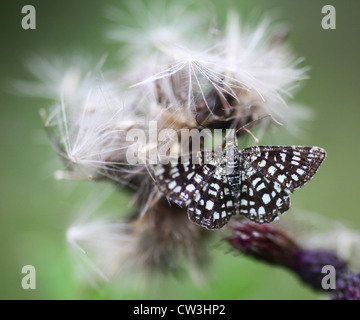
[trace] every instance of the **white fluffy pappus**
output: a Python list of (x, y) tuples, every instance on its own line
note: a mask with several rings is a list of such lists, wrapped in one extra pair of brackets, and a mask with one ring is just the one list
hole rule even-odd
[(86, 55), (76, 53), (65, 57), (60, 57), (54, 56), (51, 58), (45, 58), (39, 55), (31, 55), (25, 62), (27, 69), (37, 81), (29, 81), (17, 80), (13, 82), (13, 86), (17, 89), (17, 93), (24, 94), (30, 96), (45, 98), (52, 100), (58, 100), (61, 95), (67, 100), (72, 99), (76, 99), (88, 91), (90, 82), (94, 85), (94, 81), (101, 77), (101, 70), (106, 60), (105, 54), (97, 63), (93, 63), (91, 58)]
[(307, 75), (308, 67), (298, 67), (303, 60), (294, 56), (284, 41), (284, 26), (274, 24), (268, 19), (263, 19), (254, 27), (247, 25), (242, 26), (238, 14), (232, 11), (228, 16), (225, 35), (224, 39), (220, 43), (222, 63), (218, 62), (223, 67), (222, 73), (226, 75), (226, 79), (235, 79), (245, 87), (245, 91), (240, 94), (239, 99), (242, 105), (249, 107), (253, 106), (263, 109), (263, 113), (271, 115), (275, 121), (283, 122), (284, 113), (291, 114), (291, 109), (287, 113), (283, 109), (287, 107), (287, 101), (291, 99), (302, 81), (308, 78)]
[(118, 217), (90, 218), (89, 211), (96, 213), (98, 202), (87, 211), (85, 216), (82, 216), (68, 228), (66, 238), (74, 250), (74, 258), (80, 262), (78, 273), (95, 285), (100, 280), (120, 279), (122, 286), (131, 275), (130, 284), (140, 277), (142, 286), (152, 281), (154, 276), (162, 276), (166, 274), (177, 274), (186, 268), (185, 260), (189, 263), (188, 270), (196, 282), (202, 281), (201, 267), (207, 259), (207, 252), (205, 248), (207, 233), (193, 224), (187, 219), (186, 212), (181, 208), (171, 208), (167, 201), (156, 192), (149, 197), (148, 202), (137, 217), (128, 222), (120, 221)]
[(175, 2), (165, 1), (147, 2), (140, 0), (137, 0), (124, 3), (121, 9), (117, 7), (107, 7), (105, 11), (105, 15), (112, 23), (109, 27), (107, 33), (107, 37), (114, 41), (124, 44), (120, 53), (121, 57), (134, 68), (138, 67), (139, 71), (142, 70), (142, 80), (146, 75), (146, 70), (153, 71), (157, 69), (161, 66), (167, 65), (176, 57), (176, 53), (179, 48), (198, 48), (203, 41), (201, 41), (202, 35), (209, 30), (208, 17), (204, 13), (204, 8), (196, 10), (190, 2), (184, 1), (180, 4)]
[[(295, 118), (290, 116), (293, 109), (295, 114), (299, 113), (295, 107), (289, 109), (289, 102), (303, 80), (307, 78), (306, 72), (308, 68), (299, 66), (303, 59), (296, 58), (284, 42), (282, 26), (272, 24), (269, 19), (262, 19), (256, 28), (248, 25), (242, 26), (239, 16), (235, 13), (229, 13), (224, 31), (220, 30), (210, 33), (200, 28), (195, 33), (199, 41), (190, 41), (186, 43), (173, 43), (153, 53), (154, 50), (133, 50), (131, 60), (141, 60), (148, 65), (144, 69), (141, 64), (133, 66), (129, 79), (141, 79), (133, 86), (141, 86), (156, 93), (161, 104), (167, 109), (171, 108), (171, 111), (180, 114), (185, 112), (194, 118), (199, 113), (199, 106), (205, 106), (211, 116), (216, 112), (216, 108), (232, 110), (231, 117), (252, 120), (270, 115), (274, 121), (281, 124), (287, 123), (286, 117)], [(132, 48), (132, 39), (127, 43), (124, 38), (124, 42)], [(140, 29), (137, 29), (138, 35), (133, 37), (139, 40)], [(145, 51), (148, 56), (145, 60), (142, 56)], [(214, 94), (221, 103), (216, 103)], [(296, 126), (295, 121), (291, 121), (292, 126)], [(146, 30), (142, 32), (147, 35)]]
[[(55, 178), (60, 179), (100, 179), (109, 178), (138, 191), (145, 198), (149, 191), (149, 185), (151, 178), (147, 172), (147, 164), (153, 148), (158, 149), (169, 142), (173, 143), (177, 142), (177, 137), (164, 135), (159, 143), (154, 146), (149, 136), (153, 133), (155, 138), (160, 130), (168, 127), (172, 128), (174, 121), (169, 112), (159, 107), (158, 97), (152, 92), (146, 91), (141, 88), (125, 88), (123, 80), (119, 80), (116, 73), (101, 72), (104, 61), (101, 60), (94, 68), (85, 58), (78, 66), (79, 57), (69, 59), (68, 63), (59, 59), (47, 60), (36, 57), (34, 61), (30, 60), (29, 65), (36, 70), (37, 82), (16, 82), (17, 89), (24, 94), (30, 94), (51, 99), (52, 106), (49, 112), (42, 108), (41, 113), (46, 131), (56, 150), (64, 161), (65, 168), (55, 172)], [(138, 148), (138, 164), (129, 164), (128, 157), (129, 146), (134, 145), (134, 141), (128, 138), (128, 132), (133, 129), (143, 132), (146, 139)], [(150, 121), (157, 121), (157, 132), (149, 132), (149, 125)], [(192, 119), (185, 118), (182, 123), (189, 123)]]
[(137, 109), (138, 92), (122, 90), (119, 81), (110, 74), (101, 72), (103, 59), (93, 68), (85, 58), (78, 64), (79, 58), (74, 58), (67, 62), (57, 59), (53, 59), (54, 62), (37, 58), (29, 64), (39, 80), (38, 82), (15, 82), (17, 89), (23, 93), (35, 95), (51, 99), (53, 106), (49, 113), (41, 109), (41, 114), (47, 132), (54, 146), (65, 162), (66, 167), (64, 172), (59, 171), (55, 174), (57, 178), (100, 178), (105, 175), (115, 179), (121, 175), (111, 174), (120, 169), (121, 162), (126, 160), (125, 153), (130, 142), (126, 142), (126, 133), (131, 127), (138, 126), (141, 119), (136, 115)]
[(126, 4), (126, 9), (109, 8), (106, 12), (109, 19), (114, 22), (107, 34), (110, 39), (123, 44), (121, 54), (127, 66), (126, 77), (134, 86), (145, 85), (149, 91), (156, 92), (160, 90), (161, 102), (166, 108), (170, 105), (175, 110), (181, 111), (187, 107), (194, 114), (194, 105), (201, 98), (206, 101), (206, 96), (210, 86), (220, 87), (222, 83), (226, 88), (226, 83), (222, 82), (221, 77), (212, 66), (217, 62), (211, 51), (212, 39), (209, 35), (212, 23), (203, 8), (196, 10), (194, 3), (188, 2), (177, 4), (173, 2), (159, 1), (147, 5), (142, 1), (133, 1)]
[(118, 222), (114, 222), (114, 219), (98, 218), (89, 222), (81, 224), (74, 224), (67, 230), (66, 237), (68, 242), (78, 250), (74, 256), (82, 261), (82, 266), (90, 267), (90, 270), (80, 270), (82, 273), (85, 272), (89, 281), (96, 277), (107, 281), (117, 273), (120, 268), (124, 268), (126, 263), (131, 264), (128, 266), (131, 271), (132, 258), (130, 257), (135, 253), (134, 242), (131, 236), (131, 226), (125, 223)]

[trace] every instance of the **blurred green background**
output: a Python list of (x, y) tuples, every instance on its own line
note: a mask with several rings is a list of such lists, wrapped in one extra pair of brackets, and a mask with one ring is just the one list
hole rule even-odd
[[(72, 223), (75, 207), (95, 190), (102, 190), (106, 185), (87, 182), (79, 183), (53, 180), (53, 171), (62, 167), (42, 129), (42, 125), (38, 112), (40, 108), (47, 107), (46, 100), (34, 99), (10, 94), (1, 88), (0, 97), (0, 299), (135, 299), (139, 298), (194, 299), (319, 299), (319, 295), (305, 286), (290, 273), (246, 258), (229, 254), (218, 248), (214, 248), (213, 259), (208, 271), (209, 276), (205, 286), (196, 286), (186, 275), (179, 280), (167, 279), (155, 286), (142, 291), (130, 286), (122, 289), (120, 284), (115, 292), (110, 284), (104, 284), (96, 289), (79, 284), (65, 238), (66, 228)], [(316, 1), (258, 0), (226, 1), (211, 1), (222, 20), (230, 6), (237, 9), (244, 18), (254, 12), (263, 13), (270, 11), (292, 26), (289, 41), (297, 55), (306, 57), (305, 64), (311, 66), (310, 78), (296, 97), (296, 101), (312, 107), (316, 114), (306, 137), (297, 137), (293, 144), (320, 145), (328, 151), (328, 157), (316, 178), (305, 188), (292, 196), (292, 205), (298, 209), (316, 212), (345, 223), (360, 231), (359, 207), (358, 202), (360, 182), (359, 160), (360, 106), (360, 46), (359, 42), (360, 26), (360, 1)], [(32, 79), (24, 67), (23, 62), (29, 54), (38, 53), (43, 55), (64, 54), (78, 50), (99, 58), (105, 53), (109, 53), (108, 67), (119, 47), (105, 40), (104, 31), (108, 23), (102, 14), (104, 5), (109, 3), (121, 5), (122, 1), (70, 0), (54, 1), (38, 0), (34, 1), (6, 0), (1, 2), (0, 19), (1, 26), (0, 75), (1, 87), (5, 88), (12, 79)], [(37, 11), (37, 30), (23, 30), (21, 26), (21, 8), (28, 3), (34, 5)], [(337, 30), (322, 30), (321, 25), (321, 7), (330, 3), (336, 7)], [(37, 290), (24, 290), (21, 286), (21, 267), (29, 264), (35, 266), (37, 273)], [(116, 193), (107, 201), (103, 210), (109, 212), (125, 212), (128, 198), (124, 194)]]

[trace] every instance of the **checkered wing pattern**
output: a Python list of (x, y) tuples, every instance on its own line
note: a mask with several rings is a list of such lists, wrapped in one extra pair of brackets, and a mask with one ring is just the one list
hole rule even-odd
[(277, 219), (280, 212), (282, 214), (290, 208), (290, 194), (307, 183), (315, 174), (326, 156), (325, 152), (322, 148), (316, 147), (288, 146), (254, 146), (240, 151), (240, 156), (243, 167), (241, 179), (240, 204), (239, 213), (244, 215), (251, 220), (258, 223), (269, 223)]
[(210, 230), (222, 228), (229, 220), (234, 212), (234, 203), (230, 191), (230, 185), (229, 187), (227, 176), (216, 172), (211, 176), (209, 177), (200, 191), (196, 193), (194, 200), (188, 207), (188, 216), (191, 221)]
[(231, 194), (227, 176), (222, 173), (223, 169), (222, 161), (224, 160), (221, 153), (209, 151), (205, 151), (192, 156), (186, 161), (180, 157), (177, 162), (164, 165), (158, 165), (155, 169), (155, 176), (158, 187), (163, 194), (171, 201), (179, 205), (188, 207), (188, 216), (191, 221), (210, 230), (222, 228), (229, 220), (234, 211), (234, 202)]
[(158, 165), (155, 169), (155, 177), (160, 191), (170, 200), (180, 205), (188, 207), (188, 216), (191, 221), (211, 230), (223, 227), (229, 220), (233, 214), (240, 214), (257, 223), (270, 223), (278, 218), (279, 214), (287, 211), (290, 207), (290, 194), (308, 182), (315, 174), (326, 156), (325, 150), (318, 147), (284, 146), (254, 146), (239, 151), (234, 144), (228, 143), (223, 152), (218, 153), (209, 151), (205, 151), (185, 161), (180, 157), (176, 163), (165, 165)]
[(170, 200), (181, 206), (188, 206), (206, 183), (206, 179), (214, 173), (216, 169), (216, 164), (210, 160), (205, 161), (205, 159), (214, 159), (214, 153), (210, 151), (204, 151), (188, 158), (185, 162), (183, 158), (178, 158), (176, 162), (171, 162), (165, 165), (160, 164), (156, 166), (154, 171), (157, 185), (160, 191)]

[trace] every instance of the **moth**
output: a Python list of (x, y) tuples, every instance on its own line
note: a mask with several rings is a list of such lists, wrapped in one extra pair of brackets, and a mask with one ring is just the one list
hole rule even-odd
[(187, 160), (183, 162), (183, 157), (179, 157), (177, 161), (166, 164), (159, 164), (155, 166), (154, 174), (158, 188), (169, 200), (183, 207), (187, 207), (188, 216), (191, 221), (210, 230), (219, 229), (226, 225), (233, 215), (242, 215), (254, 222), (259, 224), (270, 223), (278, 219), (279, 215), (285, 213), (290, 207), (290, 194), (307, 183), (315, 174), (326, 157), (326, 151), (320, 147), (296, 146), (254, 146), (239, 150), (234, 142), (227, 142), (223, 151), (203, 151), (189, 156)]

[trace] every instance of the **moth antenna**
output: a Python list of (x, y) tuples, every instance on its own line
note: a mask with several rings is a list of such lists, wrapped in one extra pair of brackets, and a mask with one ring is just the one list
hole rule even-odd
[(247, 128), (243, 128), (242, 130), (250, 134), (254, 140), (257, 145), (259, 143), (259, 139), (248, 129)]
[(231, 137), (235, 142), (236, 145), (238, 145), (237, 143), (237, 139), (235, 138), (238, 132), (243, 131), (245, 131), (251, 135), (257, 145), (259, 143), (259, 139), (248, 129), (246, 127), (256, 122), (268, 117), (272, 117), (269, 115), (267, 115), (251, 121), (247, 123), (240, 128), (234, 132), (234, 129), (229, 129), (227, 135), (226, 133), (225, 140), (223, 146), (224, 148), (224, 145), (229, 138), (227, 138), (231, 135), (233, 137)]
[(250, 125), (258, 121), (260, 121), (266, 118), (271, 117), (271, 115), (266, 115), (264, 116), (259, 118), (251, 121), (247, 123), (237, 130), (236, 133), (237, 133), (242, 130), (243, 130)]
[(251, 135), (257, 145), (259, 143), (259, 139), (248, 129), (246, 128), (249, 126), (254, 123), (262, 120), (266, 118), (271, 117), (271, 115), (267, 115), (262, 117), (261, 117), (257, 119), (251, 121), (244, 125), (236, 131), (235, 136), (238, 132), (243, 131), (245, 131)]

